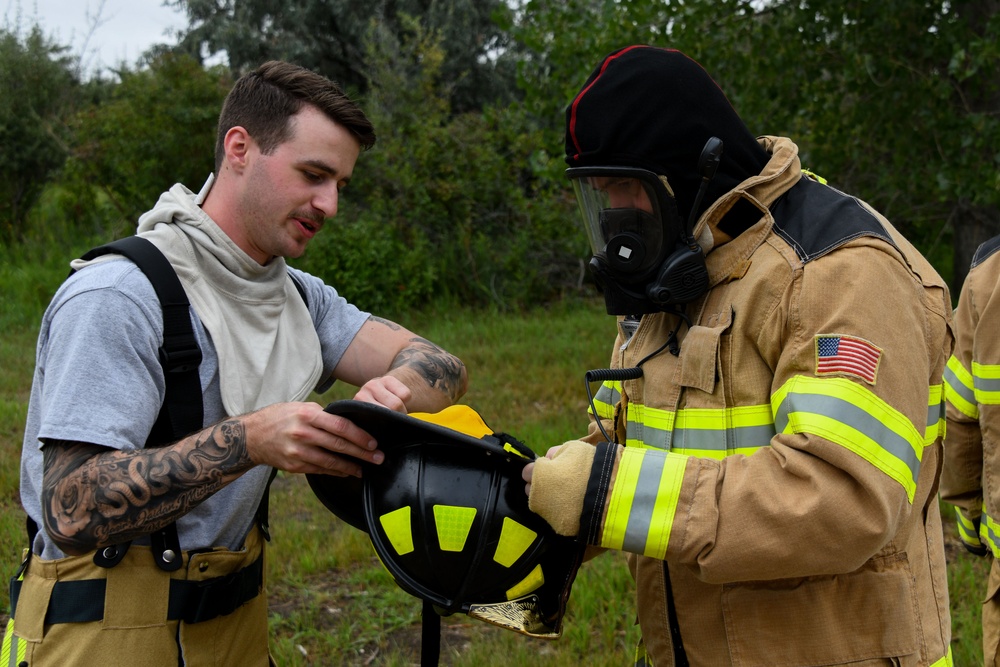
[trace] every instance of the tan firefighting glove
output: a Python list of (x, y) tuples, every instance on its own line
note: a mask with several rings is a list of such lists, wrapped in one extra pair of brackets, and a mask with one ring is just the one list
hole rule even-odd
[(605, 494), (610, 487), (618, 446), (606, 442), (596, 446), (577, 440), (566, 442), (551, 458), (537, 458), (533, 468), (529, 498), (529, 508), (548, 522), (558, 534), (566, 536), (578, 536), (593, 543), (596, 536), (594, 530), (601, 517), (593, 515), (604, 507)]

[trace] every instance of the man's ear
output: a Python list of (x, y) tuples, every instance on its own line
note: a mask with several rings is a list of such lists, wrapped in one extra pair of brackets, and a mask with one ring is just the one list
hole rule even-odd
[(255, 143), (243, 126), (234, 126), (228, 130), (224, 139), (225, 161), (235, 172), (240, 172), (247, 166), (250, 150)]

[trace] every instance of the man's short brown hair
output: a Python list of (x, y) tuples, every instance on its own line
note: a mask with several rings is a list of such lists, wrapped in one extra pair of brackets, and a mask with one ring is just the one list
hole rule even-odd
[(219, 170), (223, 161), (225, 136), (232, 127), (241, 126), (253, 137), (264, 154), (269, 154), (291, 136), (290, 118), (308, 104), (317, 108), (333, 121), (347, 129), (357, 139), (363, 150), (369, 149), (376, 141), (374, 127), (357, 104), (350, 99), (334, 81), (300, 66), (282, 61), (268, 61), (239, 79), (227, 96), (220, 114), (215, 151), (215, 171)]

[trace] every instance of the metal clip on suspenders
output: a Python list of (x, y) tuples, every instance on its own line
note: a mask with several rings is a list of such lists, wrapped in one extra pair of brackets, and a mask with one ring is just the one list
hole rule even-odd
[[(83, 255), (82, 259), (89, 260), (107, 254), (119, 254), (134, 262), (150, 281), (160, 302), (163, 313), (164, 341), (158, 352), (165, 379), (165, 395), (159, 414), (145, 444), (147, 448), (170, 444), (202, 428), (203, 422), (202, 393), (198, 371), (202, 356), (191, 324), (188, 299), (174, 269), (160, 251), (149, 240), (133, 235), (96, 248)], [(150, 541), (155, 562), (163, 571), (174, 571), (182, 566), (181, 552), (175, 522), (151, 534)], [(95, 564), (104, 567), (112, 567), (122, 560), (131, 543), (127, 542), (99, 549), (94, 558)]]

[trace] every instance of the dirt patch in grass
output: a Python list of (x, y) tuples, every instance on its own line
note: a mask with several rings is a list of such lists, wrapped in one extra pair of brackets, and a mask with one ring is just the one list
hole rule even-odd
[[(269, 591), (269, 610), (272, 614), (288, 619), (300, 614), (309, 614), (319, 604), (320, 612), (315, 615), (314, 629), (322, 633), (336, 633), (345, 620), (342, 614), (353, 613), (365, 606), (358, 598), (378, 595), (369, 592), (353, 581), (352, 572), (347, 570), (332, 570), (321, 575), (314, 575), (298, 586), (272, 585)], [(422, 601), (412, 597), (412, 623), (394, 623), (392, 628), (351, 647), (354, 659), (341, 655), (341, 664), (362, 665), (382, 665), (390, 655), (411, 665), (420, 665), (423, 645), (421, 612)], [(460, 664), (462, 656), (484, 632), (502, 631), (460, 614), (440, 618), (440, 665)], [(311, 652), (307, 645), (299, 649), (307, 655)]]

